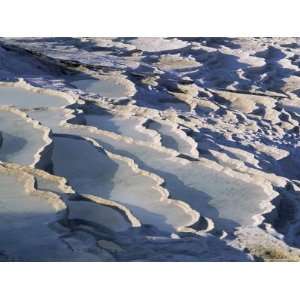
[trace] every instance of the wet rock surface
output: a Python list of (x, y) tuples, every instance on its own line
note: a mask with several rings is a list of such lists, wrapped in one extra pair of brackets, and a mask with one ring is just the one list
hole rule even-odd
[(0, 260), (9, 261), (207, 261), (299, 260), (299, 202), (300, 183), (299, 134), (300, 110), (299, 64), (296, 58), (300, 55), (300, 40), (295, 38), (22, 38), (14, 39), (0, 38), (0, 206), (1, 220), (0, 241)]

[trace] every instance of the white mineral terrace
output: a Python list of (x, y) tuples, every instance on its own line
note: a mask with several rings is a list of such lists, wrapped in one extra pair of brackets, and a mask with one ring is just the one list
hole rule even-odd
[(66, 129), (62, 129), (61, 132), (89, 137), (94, 139), (106, 149), (121, 156), (128, 157), (137, 163), (140, 168), (147, 171), (159, 175), (165, 182), (165, 186), (169, 192), (172, 198), (183, 200), (202, 215), (213, 219), (219, 229), (224, 230), (231, 230), (238, 225), (251, 225), (257, 223), (254, 217), (258, 214), (265, 212), (265, 201), (268, 203), (271, 199), (272, 195), (268, 195), (261, 186), (257, 185), (253, 182), (246, 182), (240, 179), (241, 175), (236, 174), (231, 176), (209, 167), (202, 163), (197, 161), (189, 161), (172, 156), (169, 152), (164, 152), (163, 148), (155, 147), (151, 147), (117, 139), (112, 138), (109, 134), (103, 135), (91, 132), (82, 127), (73, 127)]
[(0, 124), (2, 139), (0, 150), (0, 160), (9, 162), (13, 162), (21, 164), (33, 165), (39, 161), (39, 152), (47, 145), (51, 142), (49, 135), (49, 129), (42, 127), (36, 122), (26, 116), (26, 114), (14, 109), (7, 109), (0, 106)]
[(123, 204), (130, 209), (137, 218), (144, 224), (150, 224), (155, 226), (162, 230), (174, 231), (179, 227), (193, 224), (197, 218), (197, 214), (190, 212), (185, 212), (180, 203), (168, 200), (163, 189), (161, 189), (156, 181), (148, 175), (120, 157), (108, 155), (102, 149), (98, 149), (91, 143), (87, 141), (70, 137), (55, 137), (53, 155), (54, 174), (60, 176), (65, 177), (74, 189), (82, 194), (90, 194), (113, 200)]
[[(81, 250), (73, 251), (68, 247), (67, 242), (62, 239), (62, 234), (51, 229), (49, 225), (64, 217), (66, 207), (60, 199), (52, 194), (45, 192), (39, 192), (33, 189), (33, 178), (28, 174), (18, 170), (18, 172), (0, 167), (0, 205), (1, 209), (0, 228), (0, 248), (3, 255), (14, 260), (27, 261), (76, 260), (86, 259), (95, 261), (97, 257)], [(78, 249), (82, 242), (78, 239)]]
[(30, 109), (38, 107), (60, 107), (64, 106), (68, 103), (67, 100), (57, 96), (43, 93), (39, 93), (24, 89), (24, 88), (9, 86), (0, 86), (0, 105), (5, 105), (14, 106), (20, 108)]
[(106, 114), (96, 115), (98, 114), (85, 114), (84, 116), (87, 125), (92, 126), (108, 131), (114, 132), (118, 134), (130, 137), (134, 139), (139, 140), (151, 142), (160, 142), (160, 135), (154, 131), (146, 129), (143, 125), (147, 119), (143, 118), (139, 118), (134, 116), (126, 116), (128, 117), (121, 116), (117, 116)]
[(270, 260), (268, 255), (279, 248), (288, 260), (299, 260), (299, 197), (300, 190), (299, 127), (300, 117), (299, 38), (68, 38), (18, 39), (0, 38), (0, 261), (209, 261)]
[(130, 96), (130, 90), (126, 85), (124, 82), (115, 80), (112, 76), (108, 78), (100, 79), (83, 79), (72, 81), (72, 85), (76, 86), (77, 88), (89, 93), (92, 93), (97, 94), (103, 97), (112, 98), (120, 98)]

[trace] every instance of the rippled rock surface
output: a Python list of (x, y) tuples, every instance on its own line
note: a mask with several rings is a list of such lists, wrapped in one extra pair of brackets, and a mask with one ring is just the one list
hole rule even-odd
[(0, 260), (9, 261), (253, 261), (257, 260), (286, 261), (298, 261), (300, 257), (299, 195), (300, 191), (299, 127), (300, 117), (300, 40), (296, 38), (20, 38), (16, 39), (0, 38)]

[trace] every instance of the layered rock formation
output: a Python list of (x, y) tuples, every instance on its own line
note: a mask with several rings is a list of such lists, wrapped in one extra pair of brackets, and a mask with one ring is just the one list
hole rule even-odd
[(4, 260), (161, 261), (233, 261), (256, 260), (298, 260), (300, 256), (299, 224), (299, 125), (300, 117), (299, 70), (299, 39), (291, 38), (33, 38), (0, 40), (0, 173), (1, 229), (0, 259)]

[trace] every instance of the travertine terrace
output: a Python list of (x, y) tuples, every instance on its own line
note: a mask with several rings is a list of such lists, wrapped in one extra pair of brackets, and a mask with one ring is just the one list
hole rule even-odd
[(300, 259), (300, 220), (299, 216), (300, 170), (299, 146), (300, 98), (300, 39), (296, 38), (20, 38), (16, 39), (0, 38), (0, 261), (221, 261), (296, 260)]

